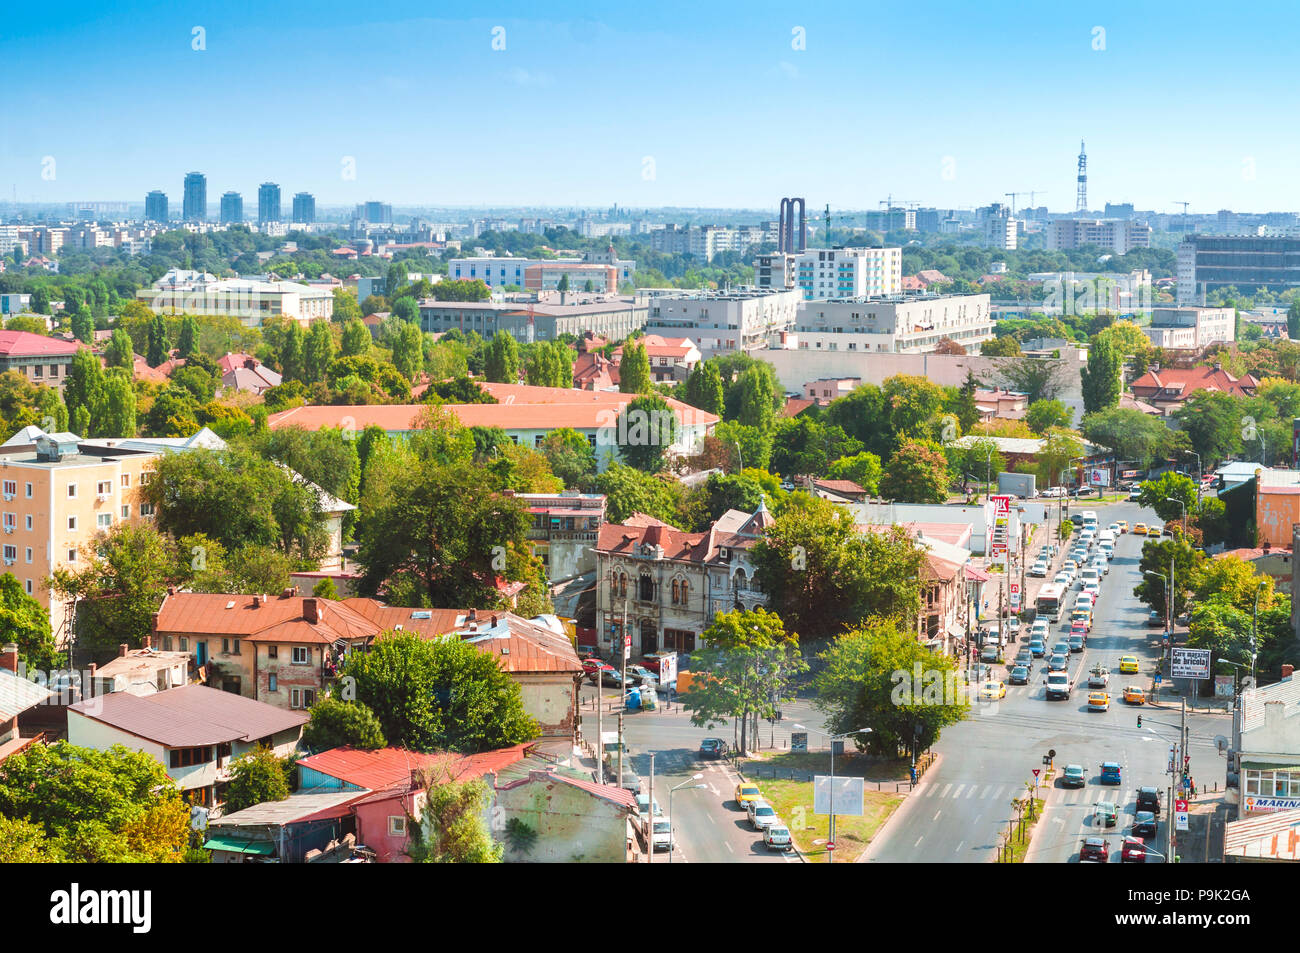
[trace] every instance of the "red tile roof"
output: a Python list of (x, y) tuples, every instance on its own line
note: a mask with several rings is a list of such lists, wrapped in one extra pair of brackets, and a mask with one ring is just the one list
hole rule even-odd
[(1219, 368), (1208, 366), (1198, 366), (1190, 369), (1176, 368), (1162, 368), (1158, 370), (1150, 370), (1132, 382), (1130, 389), (1135, 396), (1149, 400), (1186, 399), (1198, 391), (1220, 391), (1237, 396), (1251, 396), (1259, 383), (1258, 379), (1248, 373), (1238, 378)]
[(793, 418), (817, 402), (811, 399), (788, 397), (779, 415), (784, 418)]
[(290, 711), (235, 694), (199, 685), (188, 685), (142, 697), (122, 691), (93, 697), (68, 707), (92, 719), (170, 748), (213, 745), (233, 741), (252, 741), (303, 725), (308, 719), (306, 712)]
[(470, 756), (446, 752), (424, 753), (392, 747), (369, 751), (344, 746), (299, 759), (298, 764), (357, 787), (382, 792), (395, 788), (402, 789), (409, 787), (412, 771), (433, 769), (443, 771), (452, 778), (475, 778), (518, 762), (527, 756), (534, 744), (526, 743)]
[(15, 357), (28, 357), (71, 356), (84, 346), (79, 342), (70, 342), (23, 331), (0, 331), (0, 356)]
[(852, 480), (819, 479), (814, 481), (814, 487), (834, 493), (848, 495), (865, 495), (867, 490)]

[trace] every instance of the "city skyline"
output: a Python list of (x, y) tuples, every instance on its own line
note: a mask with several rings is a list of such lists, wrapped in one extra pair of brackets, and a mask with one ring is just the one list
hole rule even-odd
[[(1286, 27), (1300, 25), (1300, 11), (1267, 3), (1280, 29), (1260, 33), (1244, 21), (1197, 20), (1197, 4), (1152, 4), (1165, 16), (1159, 43), (1151, 35), (1151, 13), (1102, 2), (1081, 16), (1046, 10), (1017, 11), (1012, 19), (945, 1), (926, 12), (945, 29), (921, 33), (915, 12), (831, 5), (792, 13), (729, 3), (706, 9), (679, 3), (614, 11), (574, 2), (553, 20), (532, 20), (523, 4), (505, 3), (489, 17), (434, 20), (404, 2), (373, 15), (337, 4), (272, 3), (268, 18), (292, 27), (273, 34), (214, 5), (181, 14), (155, 3), (140, 2), (91, 18), (84, 3), (58, 3), (52, 15), (16, 10), (0, 51), (14, 67), (9, 124), (26, 132), (0, 143), (0, 191), (20, 202), (132, 201), (160, 188), (176, 204), (185, 171), (205, 171), (212, 197), (229, 190), (252, 196), (263, 181), (314, 194), (321, 208), (353, 205), (381, 196), (399, 206), (671, 207), (766, 208), (788, 194), (807, 195), (811, 207), (872, 209), (889, 196), (942, 208), (978, 207), (1033, 189), (1051, 211), (1072, 211), (1078, 142), (1087, 139), (1090, 204), (1132, 202), (1138, 209), (1261, 212), (1300, 209), (1300, 193), (1289, 172), (1296, 135), (1275, 117), (1276, 87), (1286, 76)], [(267, 94), (288, 37), (320, 61), (346, 63), (347, 81), (329, 80), (320, 106), (308, 106), (303, 88), (290, 98)], [(1239, 47), (1250, 50), (1227, 89), (1216, 70), (1188, 67)], [(124, 62), (143, 64), (110, 88), (97, 88), (93, 76)], [(56, 48), (77, 50), (64, 69), (43, 73), (40, 59)], [(386, 50), (374, 67), (350, 65), (358, 50)], [(1215, 115), (1232, 115), (1235, 132), (1224, 136), (1208, 124)], [(704, 72), (726, 80), (702, 86)], [(545, 148), (520, 148), (534, 136)]]

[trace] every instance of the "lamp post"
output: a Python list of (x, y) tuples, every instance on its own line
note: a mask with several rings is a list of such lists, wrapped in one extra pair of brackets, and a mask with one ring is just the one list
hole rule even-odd
[(1185, 502), (1173, 497), (1166, 497), (1166, 501), (1177, 503), (1181, 508), (1181, 515), (1180, 519), (1184, 533), (1187, 531), (1186, 516), (1186, 506)]
[(1153, 570), (1147, 570), (1144, 574), (1161, 578), (1165, 589), (1167, 610), (1166, 613), (1166, 636), (1171, 638), (1172, 627), (1171, 622), (1172, 593), (1169, 583), (1169, 577), (1162, 573), (1159, 573)]
[(1189, 450), (1185, 451), (1196, 457), (1198, 463), (1197, 482), (1196, 490), (1197, 498), (1196, 500), (1198, 509), (1201, 501), (1201, 485), (1203, 477), (1201, 458), (1200, 454)]
[[(673, 830), (672, 820), (673, 816), (672, 799), (675, 791), (682, 788), (701, 789), (708, 786), (701, 783), (691, 783), (700, 781), (703, 777), (703, 773), (696, 773), (692, 777), (669, 789), (669, 812), (668, 817), (670, 837), (669, 861), (671, 865), (675, 851), (675, 834)], [(653, 816), (654, 805), (652, 800), (649, 809), (651, 816), (651, 825), (650, 844), (651, 854), (653, 854), (653, 827), (654, 823)]]
[(737, 473), (743, 471), (743, 456), (739, 442), (737, 440), (733, 440), (733, 444), (737, 450), (739, 467)]
[(857, 734), (872, 732), (870, 728), (865, 728), (834, 735), (808, 728), (800, 723), (793, 726), (795, 730), (804, 731), (811, 731), (831, 741), (830, 754), (830, 810), (828, 828), (828, 864), (833, 862), (835, 820), (834, 807), (835, 784), (834, 761), (834, 743)]

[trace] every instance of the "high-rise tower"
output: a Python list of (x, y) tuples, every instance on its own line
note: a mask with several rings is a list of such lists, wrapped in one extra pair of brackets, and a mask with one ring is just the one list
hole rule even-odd
[(1081, 140), (1081, 146), (1078, 159), (1076, 211), (1085, 213), (1088, 209), (1087, 198), (1086, 154), (1083, 140)]

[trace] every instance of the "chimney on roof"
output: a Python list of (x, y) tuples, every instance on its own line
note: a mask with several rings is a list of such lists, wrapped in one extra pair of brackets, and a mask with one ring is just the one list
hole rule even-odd
[(91, 662), (89, 666), (89, 675), (93, 686), (93, 681), (96, 675), (98, 666), (95, 662)]
[(468, 611), (468, 615), (467, 617), (470, 622), (475, 621), (477, 617), (476, 609), (472, 608)]
[(293, 587), (287, 587), (282, 590), (280, 597), (281, 599), (290, 598), (296, 595), (296, 589)]
[(167, 586), (167, 595), (175, 595), (177, 590), (175, 586)]
[(1294, 671), (1294, 666), (1290, 663), (1281, 665), (1281, 678), (1284, 680), (1290, 678)]
[(495, 613), (491, 617), (491, 625), (494, 629), (498, 624), (498, 617)]
[(18, 660), (18, 648), (17, 644), (11, 642), (4, 645), (2, 650), (0, 650), (0, 669), (4, 669), (16, 673)]
[(129, 649), (128, 643), (120, 643), (118, 656), (119, 658), (127, 656)]
[(318, 599), (314, 598), (307, 598), (303, 600), (303, 615), (307, 622), (311, 624), (316, 624), (319, 622)]
[(142, 647), (143, 649), (148, 650), (152, 648), (152, 641), (150, 635), (146, 634), (143, 638)]
[(251, 607), (255, 609), (259, 607), (260, 603), (260, 599), (257, 595), (253, 595), (252, 598)]

